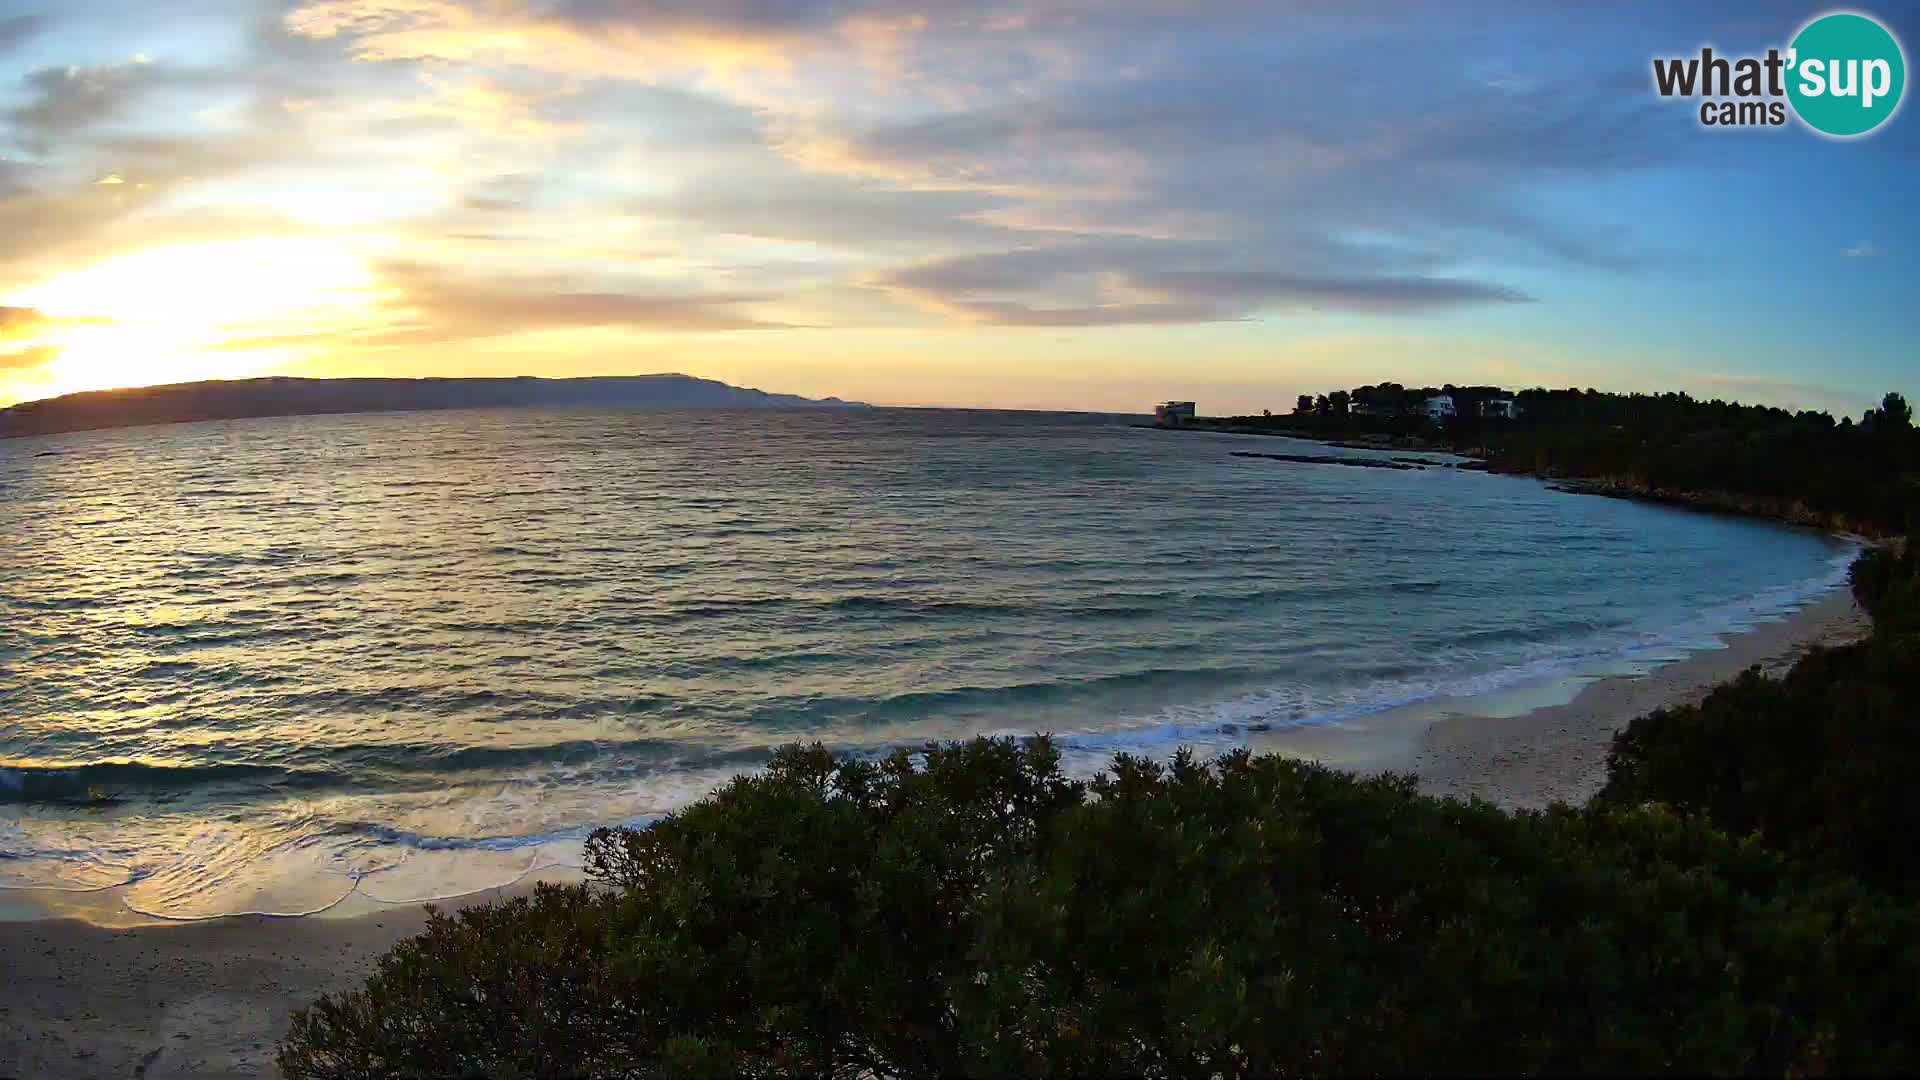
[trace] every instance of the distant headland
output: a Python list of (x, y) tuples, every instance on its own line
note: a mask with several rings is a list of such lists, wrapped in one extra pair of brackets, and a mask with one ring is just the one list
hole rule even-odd
[(318, 379), (278, 377), (188, 383), (82, 393), (20, 404), (0, 411), (0, 438), (211, 420), (366, 412), (525, 407), (584, 407), (626, 409), (757, 408), (867, 408), (864, 403), (773, 393), (680, 374), (550, 379), (527, 376), (515, 378), (374, 378)]

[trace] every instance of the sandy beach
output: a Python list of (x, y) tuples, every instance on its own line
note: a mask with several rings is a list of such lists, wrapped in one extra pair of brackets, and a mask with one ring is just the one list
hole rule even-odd
[(1509, 715), (1443, 714), (1424, 729), (1402, 767), (1418, 775), (1424, 791), (1442, 796), (1477, 796), (1510, 808), (1540, 808), (1556, 801), (1579, 804), (1603, 787), (1607, 753), (1612, 735), (1634, 718), (1661, 707), (1697, 702), (1715, 686), (1754, 666), (1777, 676), (1815, 645), (1837, 645), (1866, 637), (1870, 622), (1843, 587), (1783, 618), (1725, 638), (1723, 649), (1697, 652), (1642, 675), (1603, 678), (1588, 684), (1569, 702)]
[(321, 993), (357, 985), (383, 951), (425, 923), (420, 908), (349, 919), (279, 919), (240, 917), (188, 924), (110, 930), (71, 919), (0, 923), (0, 955), (7, 957), (5, 987), (0, 989), (0, 1077), (246, 1077), (278, 1075), (271, 1058), (292, 1012)]
[[(0, 989), (0, 1077), (212, 1077), (273, 1075), (273, 1049), (292, 1012), (324, 992), (352, 988), (364, 978), (379, 955), (425, 921), (420, 907), (343, 918), (230, 918), (191, 924), (107, 928), (73, 918), (0, 922), (0, 955), (7, 957), (6, 982)], [(1539, 807), (1557, 799), (1577, 803), (1599, 789), (1610, 735), (1634, 717), (1662, 705), (1698, 700), (1714, 685), (1755, 664), (1777, 673), (1814, 645), (1842, 643), (1864, 634), (1868, 623), (1844, 590), (1837, 590), (1784, 619), (1727, 638), (1722, 649), (1698, 652), (1643, 675), (1599, 679), (1584, 686), (1569, 702), (1531, 709), (1456, 703), (1377, 725), (1374, 765), (1419, 773), (1424, 789), (1439, 795), (1476, 795), (1510, 807)], [(1308, 742), (1282, 740), (1255, 747), (1319, 756)], [(1364, 766), (1363, 758), (1330, 758), (1340, 765)]]

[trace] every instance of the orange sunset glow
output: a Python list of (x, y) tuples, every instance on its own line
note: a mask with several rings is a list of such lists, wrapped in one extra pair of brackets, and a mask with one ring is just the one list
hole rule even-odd
[[(677, 371), (775, 389), (888, 403), (1136, 410), (1162, 397), (1199, 397), (1222, 409), (1275, 407), (1360, 369), (1400, 379), (1675, 389), (1855, 412), (1905, 363), (1903, 278), (1920, 244), (1891, 160), (1912, 144), (1904, 129), (1844, 146), (1805, 136), (1713, 139), (1620, 87), (1675, 36), (1733, 42), (1758, 31), (1734, 15), (1622, 21), (1520, 9), (1502, 37), (1473, 33), (1443, 8), (1394, 25), (1280, 5), (895, 4), (693, 4), (566, 0), (242, 0), (138, 6), (78, 0), (0, 20), (0, 406), (79, 390), (251, 375), (562, 376)], [(1739, 192), (1748, 209), (1724, 211), (1729, 174), (1772, 178)], [(1349, 52), (1395, 78), (1349, 85)], [(1814, 180), (1847, 199), (1796, 201)], [(1581, 117), (1582, 138), (1557, 141), (1566, 117)], [(1579, 40), (1576, 54), (1533, 46)]]

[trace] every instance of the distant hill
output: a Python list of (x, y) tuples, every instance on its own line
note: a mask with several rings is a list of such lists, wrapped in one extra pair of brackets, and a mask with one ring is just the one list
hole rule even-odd
[(20, 404), (0, 411), (0, 438), (195, 421), (258, 417), (392, 411), (520, 407), (581, 407), (631, 409), (754, 408), (866, 408), (862, 403), (770, 393), (679, 374), (581, 378), (311, 379), (281, 377), (189, 383), (84, 393)]

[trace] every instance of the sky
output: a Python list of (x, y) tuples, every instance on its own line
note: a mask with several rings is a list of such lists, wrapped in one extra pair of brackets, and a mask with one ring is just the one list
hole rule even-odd
[[(1800, 125), (1714, 131), (1652, 89), (1651, 58), (1782, 47), (1822, 6), (1328, 0), (0, 0), (0, 405), (86, 389), (246, 376), (567, 376), (677, 371), (765, 389), (886, 404), (1143, 411), (1162, 398), (1197, 399), (1204, 414), (1288, 409), (1296, 395), (1384, 380), (1670, 391), (1856, 414), (1890, 389), (1919, 393), (1920, 118), (1908, 107), (1868, 138), (1831, 141)], [(1906, 43), (1920, 41), (1920, 6), (1865, 7)]]

